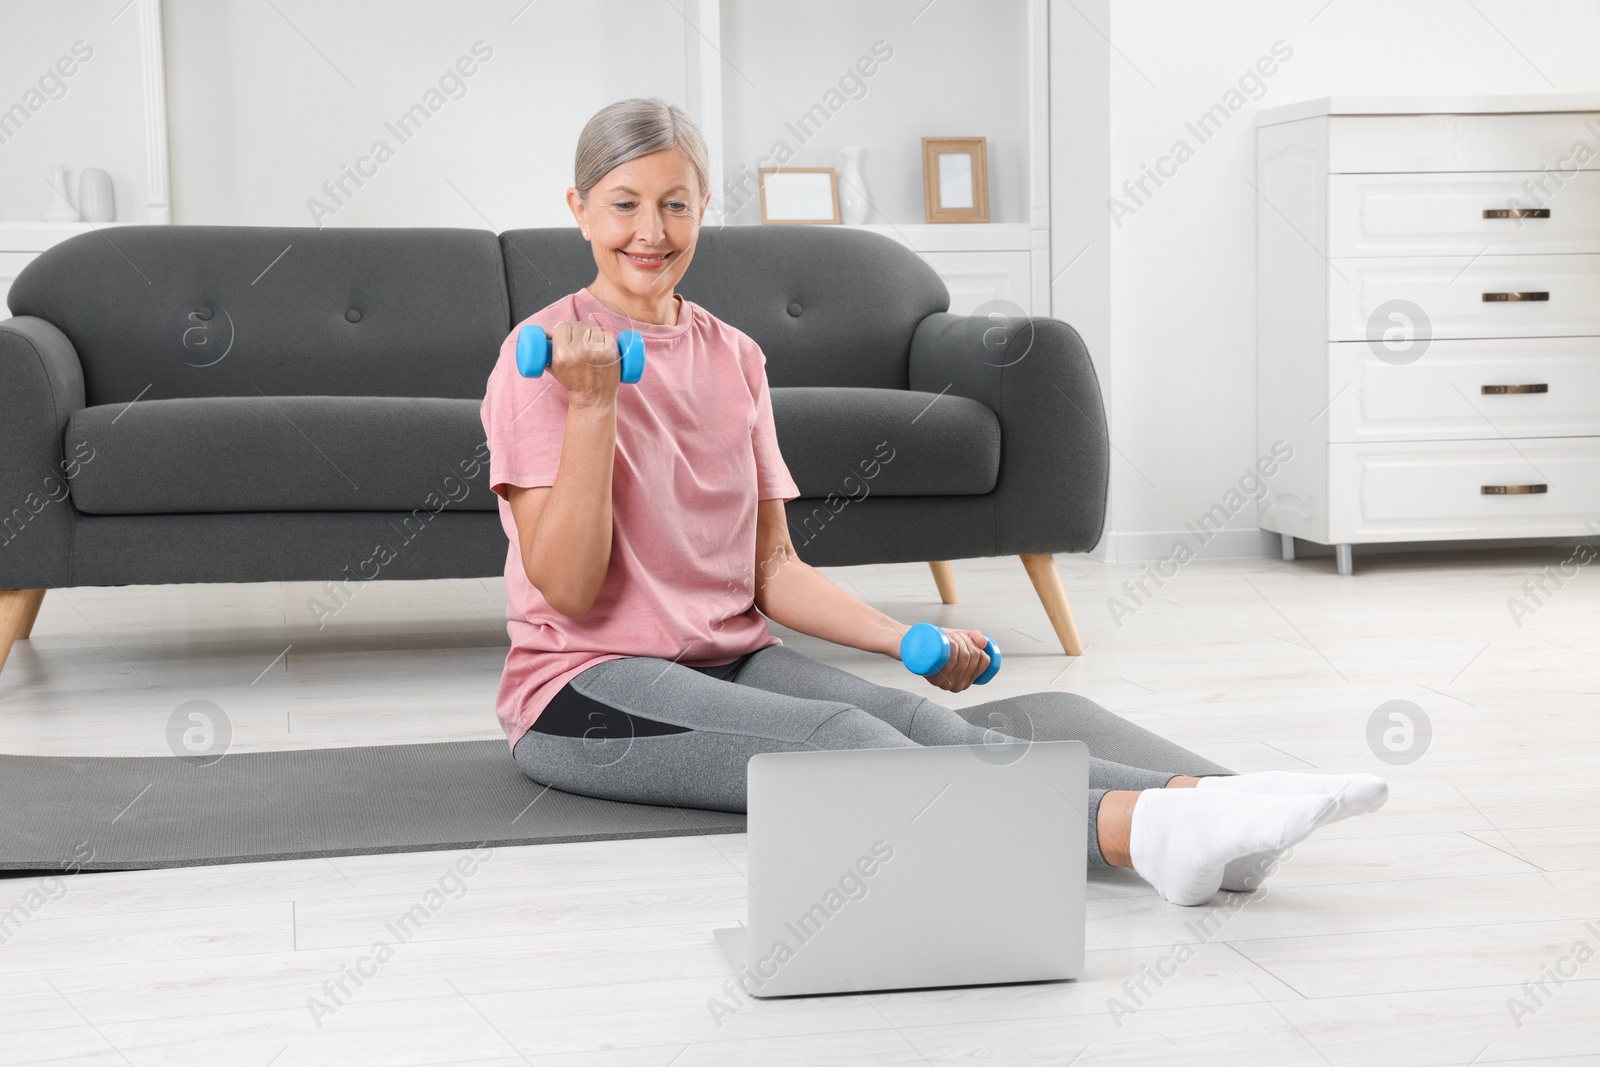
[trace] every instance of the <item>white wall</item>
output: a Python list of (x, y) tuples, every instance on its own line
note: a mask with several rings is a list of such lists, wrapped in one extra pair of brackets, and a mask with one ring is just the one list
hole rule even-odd
[[(873, 208), (868, 223), (923, 223), (922, 136), (981, 136), (986, 138), (991, 222), (1027, 223), (1027, 114), (1026, 9), (1019, 0), (881, 0), (867, 5), (855, 0), (776, 3), (766, 0), (723, 0), (725, 172), (734, 180), (749, 174), (749, 191), (762, 158), (792, 153), (791, 165), (842, 167), (840, 147), (862, 145), (864, 178)], [(760, 223), (759, 195), (752, 195), (727, 216), (730, 223)], [(797, 119), (818, 103), (835, 105), (825, 122), (796, 130)], [(841, 86), (864, 58), (873, 74)]]
[[(660, 96), (682, 107), (686, 102), (686, 23), (672, 4), (611, 0), (554, 0), (454, 3), (420, 0), (274, 0), (273, 4), (210, 0), (164, 0), (174, 221), (189, 224), (457, 226), (500, 230), (525, 226), (575, 225), (563, 197), (573, 178), (573, 152), (583, 124), (599, 107), (630, 95)], [(437, 105), (421, 128), (404, 140), (385, 126), (415, 104)], [(322, 188), (370, 155), (362, 187), (347, 179), (341, 205)], [(464, 57), (473, 74), (448, 80), (454, 65)], [(385, 142), (393, 157), (379, 163), (373, 147)], [(314, 198), (334, 211), (315, 215)]]
[[(717, 57), (688, 20), (697, 14), (694, 0), (551, 0), (450, 4), (429, 0), (275, 0), (274, 4), (211, 0), (164, 0), (173, 199), (179, 223), (511, 226), (571, 224), (562, 196), (571, 182), (572, 154), (581, 126), (598, 107), (629, 95), (659, 95), (696, 113), (688, 55)], [(860, 143), (875, 222), (922, 222), (921, 136), (987, 136), (992, 220), (1026, 222), (1026, 97), (1025, 12), (1021, 0), (897, 0), (867, 6), (848, 0), (777, 4), (762, 0), (722, 0), (719, 62), (725, 111), (724, 173), (735, 180), (784, 140), (795, 165), (839, 166), (839, 147)], [(480, 39), (493, 56), (405, 144), (385, 128)], [(394, 158), (365, 167), (375, 174), (338, 205), (323, 189), (383, 139)], [(831, 107), (823, 128), (795, 132), (789, 125), (819, 102)], [(741, 198), (731, 222), (758, 223), (759, 197)], [(313, 219), (313, 197), (335, 211)], [(874, 73), (861, 78), (855, 66), (865, 56)]]
[(99, 166), (112, 177), (118, 220), (144, 222), (148, 197), (137, 12), (124, 9), (127, 0), (77, 0), (69, 4), (44, 4), (34, 0), (0, 0), (0, 112), (9, 112), (0, 133), (0, 222), (37, 221), (50, 201), (51, 162), (67, 165), (67, 198), (76, 206), (80, 171)]
[[(1115, 55), (1097, 28), (1109, 25), (1111, 0), (1052, 0), (1050, 7), (1050, 205), (1051, 315), (1071, 323), (1083, 338), (1096, 369), (1107, 413), (1113, 410), (1116, 384), (1112, 371), (1111, 275), (1113, 246), (1110, 220), (1103, 203), (1110, 166), (1110, 65)], [(1113, 452), (1113, 490), (1126, 468), (1125, 462)], [(1115, 530), (1116, 492), (1112, 493), (1107, 520), (1107, 530)], [(1103, 555), (1112, 542), (1104, 539), (1095, 554)]]
[[(1082, 217), (1085, 175), (1068, 171), (1067, 143), (1082, 143), (1098, 171), (1096, 138), (1109, 136), (1099, 199), (1124, 198), (1120, 186), (1185, 138), (1195, 156), (1129, 216), (1110, 225), (1108, 332), (1096, 357), (1108, 395), (1114, 449), (1109, 553), (1116, 558), (1148, 559), (1164, 553), (1184, 524), (1213, 505), (1255, 460), (1254, 264), (1254, 110), (1327, 95), (1514, 93), (1600, 90), (1600, 6), (1590, 0), (1543, 0), (1537, 5), (1501, 0), (1294, 0), (1239, 0), (1201, 5), (1177, 0), (1109, 0), (1097, 11), (1107, 44), (1065, 0), (1052, 4), (1053, 38), (1078, 34), (1068, 47), (1109, 65), (1109, 82), (1053, 114), (1053, 200), (1068, 232), (1056, 234), (1056, 272), (1063, 249), (1098, 239), (1091, 221)], [(1214, 103), (1278, 40), (1294, 52), (1265, 83), (1265, 89), (1203, 145), (1183, 125)], [(1223, 553), (1243, 554), (1264, 548), (1249, 510), (1235, 518), (1239, 534), (1219, 545)], [(1099, 279), (1077, 277), (1082, 262), (1055, 286), (1057, 313), (1071, 319), (1077, 286), (1098, 287)], [(1097, 17), (1095, 4), (1076, 3), (1085, 16)], [(1074, 215), (1063, 206), (1067, 196), (1079, 198)], [(1099, 306), (1086, 297), (1091, 324)]]

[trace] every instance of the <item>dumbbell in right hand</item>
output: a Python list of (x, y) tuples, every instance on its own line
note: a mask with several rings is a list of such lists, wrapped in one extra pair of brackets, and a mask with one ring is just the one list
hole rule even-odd
[[(950, 641), (944, 629), (930, 623), (923, 622), (912, 625), (902, 638), (900, 649), (902, 662), (912, 672), (925, 677), (938, 674), (949, 661), (951, 650)], [(991, 662), (974, 680), (974, 684), (987, 684), (998, 672), (1001, 666), (1001, 654), (993, 639), (986, 636), (986, 644), (984, 651)]]
[[(540, 377), (551, 364), (553, 351), (549, 336), (541, 325), (527, 324), (519, 329), (516, 346), (517, 367), (521, 376), (531, 378)], [(617, 349), (621, 367), (621, 383), (635, 384), (641, 379), (645, 365), (645, 346), (641, 333), (633, 330), (624, 330), (617, 334)]]

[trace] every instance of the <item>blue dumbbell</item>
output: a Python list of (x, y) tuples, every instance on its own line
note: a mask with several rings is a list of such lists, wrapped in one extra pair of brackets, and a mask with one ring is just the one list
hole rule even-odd
[[(518, 370), (523, 377), (539, 377), (551, 365), (552, 349), (549, 338), (544, 329), (535, 323), (522, 326), (518, 334), (516, 352)], [(625, 329), (617, 334), (617, 346), (621, 365), (621, 382), (629, 384), (637, 383), (641, 379), (645, 365), (645, 345), (640, 332)]]
[[(950, 640), (944, 629), (926, 622), (914, 624), (903, 636), (900, 647), (901, 658), (906, 667), (914, 673), (925, 677), (936, 674), (944, 668), (951, 654)], [(987, 684), (1001, 668), (1001, 653), (994, 641), (986, 636), (986, 645), (984, 649), (990, 660), (989, 664), (975, 680), (975, 684)]]

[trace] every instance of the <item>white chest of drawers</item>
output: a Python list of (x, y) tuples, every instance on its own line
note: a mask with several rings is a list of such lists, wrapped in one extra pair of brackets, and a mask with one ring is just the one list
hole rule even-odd
[(1257, 128), (1257, 430), (1262, 455), (1281, 439), (1294, 447), (1258, 505), (1260, 526), (1283, 536), (1285, 559), (1293, 559), (1293, 537), (1335, 547), (1340, 574), (1353, 573), (1353, 546), (1364, 543), (1584, 535), (1600, 524), (1600, 95), (1456, 99), (1333, 98), (1262, 111)]

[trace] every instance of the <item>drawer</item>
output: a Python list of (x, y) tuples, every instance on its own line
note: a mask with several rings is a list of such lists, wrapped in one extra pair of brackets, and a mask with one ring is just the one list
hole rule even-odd
[[(1600, 334), (1600, 255), (1489, 255), (1452, 257), (1331, 259), (1329, 266), (1329, 341), (1353, 341), (1385, 336), (1386, 332), (1439, 338), (1580, 336)], [(1492, 300), (1492, 296), (1521, 295), (1524, 299)], [(1546, 293), (1547, 299), (1525, 299)]]
[[(1600, 112), (1536, 112), (1496, 114), (1358, 115), (1327, 117), (1328, 170), (1332, 173), (1383, 173), (1485, 171), (1540, 171), (1547, 167), (1567, 173), (1579, 166), (1578, 157), (1587, 156), (1581, 168), (1600, 169)], [(1575, 150), (1580, 143), (1587, 151)]]
[[(1495, 174), (1334, 174), (1328, 178), (1329, 256), (1339, 257), (1562, 253), (1600, 253), (1600, 170), (1580, 171), (1565, 179), (1530, 171)], [(1545, 215), (1515, 215), (1532, 210)]]
[[(1571, 536), (1596, 532), (1585, 525), (1594, 522), (1600, 499), (1600, 438), (1432, 442), (1329, 445), (1330, 538), (1337, 543), (1465, 538)], [(1482, 486), (1547, 486), (1546, 492), (1484, 494)]]
[[(1398, 365), (1382, 358), (1365, 342), (1345, 342), (1329, 344), (1329, 441), (1338, 442), (1570, 437), (1600, 434), (1600, 338), (1544, 338), (1520, 340), (1441, 340), (1431, 342), (1414, 362)], [(1594, 513), (1600, 519), (1599, 500)]]

